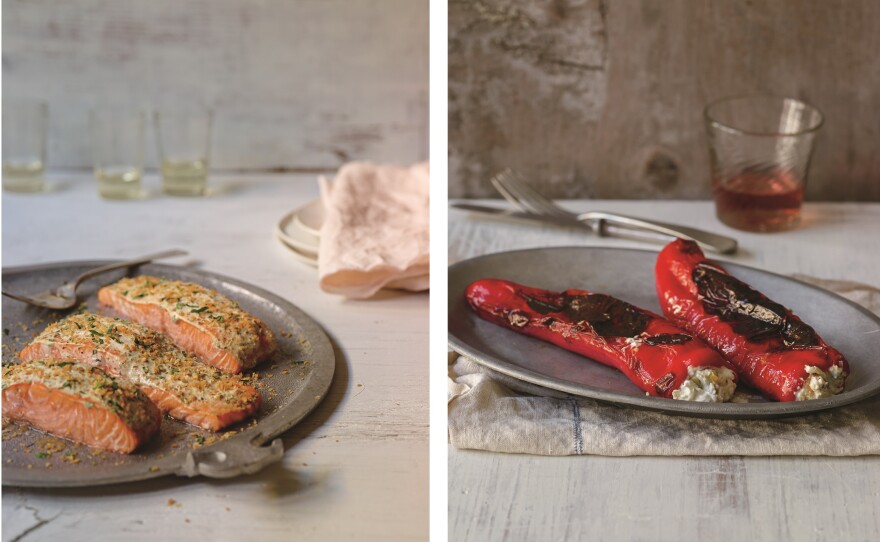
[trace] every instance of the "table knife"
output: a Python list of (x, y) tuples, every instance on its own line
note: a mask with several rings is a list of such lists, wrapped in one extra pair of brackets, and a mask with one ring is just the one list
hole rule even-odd
[[(600, 236), (613, 236), (643, 241), (666, 242), (675, 237), (679, 237), (695, 241), (703, 248), (714, 252), (726, 254), (736, 252), (738, 242), (732, 238), (694, 228), (630, 217), (613, 213), (596, 212), (590, 214), (593, 218), (581, 221), (573, 217), (553, 216), (512, 210), (471, 203), (455, 202), (451, 207), (503, 220), (544, 223), (562, 227), (585, 229)], [(649, 224), (654, 230), (647, 230), (640, 224)], [(660, 233), (655, 229), (663, 229)]]

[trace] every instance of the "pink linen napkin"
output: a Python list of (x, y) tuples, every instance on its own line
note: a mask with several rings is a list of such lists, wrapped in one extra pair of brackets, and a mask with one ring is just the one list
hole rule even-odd
[(368, 298), (384, 287), (415, 291), (428, 290), (429, 252), (429, 170), (427, 162), (405, 167), (354, 161), (342, 167), (332, 182), (321, 178), (320, 187), (326, 213), (321, 230), (319, 253), (319, 284), (324, 291), (352, 298)]

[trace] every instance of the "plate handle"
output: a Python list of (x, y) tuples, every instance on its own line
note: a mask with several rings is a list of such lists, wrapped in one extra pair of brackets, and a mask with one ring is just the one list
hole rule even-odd
[(210, 478), (229, 478), (245, 474), (252, 474), (281, 459), (284, 453), (283, 445), (280, 438), (276, 438), (269, 445), (261, 446), (254, 444), (259, 438), (259, 436), (250, 441), (230, 442), (229, 446), (190, 451), (176, 474), (180, 476), (192, 477), (201, 475)]

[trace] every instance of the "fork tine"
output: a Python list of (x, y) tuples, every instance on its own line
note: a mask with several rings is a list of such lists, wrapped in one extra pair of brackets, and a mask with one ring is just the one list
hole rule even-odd
[(496, 175), (492, 180), (493, 184), (502, 195), (520, 209), (526, 212), (533, 213), (542, 213), (543, 210), (532, 205), (530, 200), (523, 197), (515, 180), (511, 181), (514, 174), (509, 168)]
[(569, 213), (547, 197), (537, 191), (530, 185), (521, 178), (517, 178), (518, 183), (523, 196), (529, 198), (536, 206), (540, 205), (546, 212), (562, 216), (567, 216)]
[(10, 293), (4, 290), (5, 291), (0, 292), (3, 295), (24, 303), (33, 304), (33, 299), (26, 296), (22, 296), (15, 294)]
[(69, 308), (75, 305), (77, 299), (69, 299), (58, 296), (56, 293), (49, 291), (40, 292), (34, 295), (14, 294), (2, 290), (2, 294), (18, 301), (31, 305), (55, 310), (59, 310)]
[(541, 214), (556, 216), (569, 216), (569, 213), (544, 196), (539, 193), (532, 188), (520, 177), (507, 169), (506, 175), (499, 179), (499, 183), (504, 184), (509, 191), (516, 195), (518, 199), (522, 201), (534, 212)]
[(500, 192), (502, 196), (521, 210), (527, 212), (532, 212), (532, 209), (526, 204), (515, 194), (510, 191), (500, 179), (501, 176), (510, 170), (505, 170), (491, 179), (491, 182), (496, 189)]

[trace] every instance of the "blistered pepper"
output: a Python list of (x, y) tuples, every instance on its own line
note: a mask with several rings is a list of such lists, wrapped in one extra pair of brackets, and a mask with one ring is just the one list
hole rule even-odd
[(721, 265), (706, 259), (699, 247), (693, 242), (679, 239), (666, 246), (658, 256), (655, 271), (657, 292), (663, 312), (667, 317), (723, 354), (736, 367), (743, 382), (757, 389), (767, 397), (779, 401), (825, 397), (841, 391), (848, 372), (848, 364), (840, 352), (824, 342), (813, 329), (785, 307), (771, 300), (742, 281), (727, 273)]
[(730, 364), (714, 350), (695, 337), (658, 315), (607, 295), (574, 289), (557, 292), (528, 287), (504, 280), (483, 279), (469, 285), (465, 294), (470, 307), (482, 318), (521, 333), (540, 339), (620, 370), (635, 384), (650, 395), (671, 398), (689, 376), (689, 369), (716, 367), (730, 369), (730, 379), (735, 380), (735, 372)]

